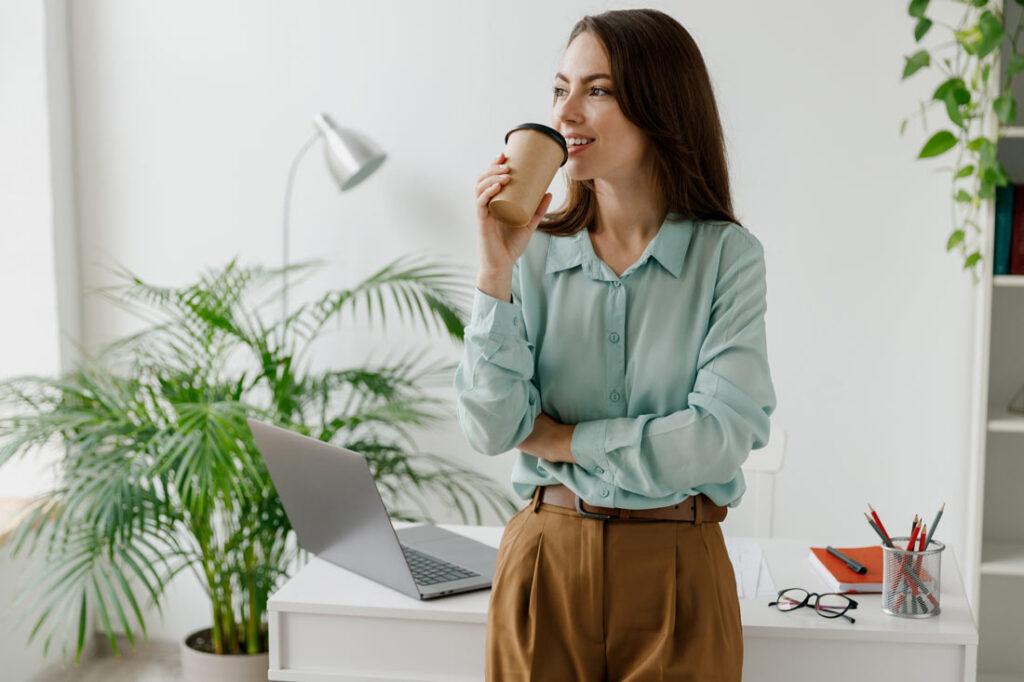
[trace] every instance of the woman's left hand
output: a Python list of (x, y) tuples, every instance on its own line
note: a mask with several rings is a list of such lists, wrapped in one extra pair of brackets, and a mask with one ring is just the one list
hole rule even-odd
[(575, 426), (562, 424), (556, 421), (547, 414), (542, 412), (535, 419), (533, 431), (528, 437), (517, 446), (520, 450), (539, 458), (554, 462), (564, 462), (575, 463), (571, 448), (572, 434)]

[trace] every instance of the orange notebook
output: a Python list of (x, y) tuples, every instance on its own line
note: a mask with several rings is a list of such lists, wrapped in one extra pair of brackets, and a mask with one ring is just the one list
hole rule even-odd
[(883, 554), (881, 545), (851, 548), (835, 547), (838, 551), (865, 566), (868, 572), (858, 575), (840, 559), (830, 554), (822, 547), (811, 547), (810, 561), (833, 592), (874, 593), (882, 593), (883, 567)]

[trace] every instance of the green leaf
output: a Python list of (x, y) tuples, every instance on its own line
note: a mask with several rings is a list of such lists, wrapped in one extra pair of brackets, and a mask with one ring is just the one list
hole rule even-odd
[(991, 141), (987, 138), (983, 136), (980, 136), (969, 141), (967, 147), (971, 151), (979, 152), (985, 144), (991, 144)]
[(1016, 118), (1016, 104), (1011, 92), (1008, 88), (993, 104), (993, 109), (1001, 123), (1008, 125), (1012, 124)]
[(911, 0), (908, 9), (909, 16), (920, 19), (924, 17), (925, 12), (929, 3), (929, 0)]
[(933, 93), (932, 99), (938, 101), (945, 101), (951, 92), (958, 92), (963, 94), (956, 94), (955, 100), (962, 103), (965, 103), (970, 100), (970, 95), (962, 78), (958, 77), (951, 77), (940, 84)]
[(1016, 74), (1024, 70), (1024, 54), (1013, 53), (1007, 63), (1007, 75), (1011, 77)]
[(901, 122), (900, 128), (899, 130), (899, 134), (901, 137), (904, 133), (908, 122), (908, 118), (904, 118)]
[(958, 179), (969, 176), (974, 172), (974, 165), (969, 165), (960, 169), (960, 171), (955, 175), (955, 179)]
[(948, 131), (940, 131), (931, 137), (922, 149), (918, 158), (927, 158), (941, 155), (956, 145), (957, 139), (953, 134)]
[(916, 25), (914, 31), (915, 42), (919, 42), (926, 35), (933, 23), (932, 21), (926, 18), (921, 18)]
[(964, 269), (967, 269), (975, 265), (981, 258), (981, 253), (976, 251), (968, 256), (965, 260)]
[(959, 244), (963, 242), (965, 235), (964, 230), (958, 229), (953, 232), (950, 236), (947, 242), (946, 248), (947, 252), (951, 250)]
[(986, 10), (981, 16), (979, 20), (979, 28), (982, 34), (983, 38), (977, 45), (977, 55), (980, 60), (999, 47), (1005, 36), (1002, 22), (993, 12)]
[(964, 117), (960, 110), (962, 106), (969, 103), (970, 99), (970, 92), (965, 88), (955, 87), (944, 91), (943, 100), (946, 106), (947, 113), (951, 121), (965, 130), (967, 127), (964, 123)]
[(921, 50), (909, 57), (905, 57), (905, 66), (902, 79), (905, 79), (923, 67), (930, 65), (930, 54), (925, 50)]

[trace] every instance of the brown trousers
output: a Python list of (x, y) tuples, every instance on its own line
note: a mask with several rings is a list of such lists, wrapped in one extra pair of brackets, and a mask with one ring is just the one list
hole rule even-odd
[(743, 652), (742, 629), (735, 577), (719, 523), (668, 521), (606, 520), (582, 518), (576, 511), (548, 504), (536, 505), (536, 497), (507, 523), (499, 546), (486, 627), (486, 679), (490, 682), (546, 681), (569, 682), (620, 682), (663, 681), (740, 682)]

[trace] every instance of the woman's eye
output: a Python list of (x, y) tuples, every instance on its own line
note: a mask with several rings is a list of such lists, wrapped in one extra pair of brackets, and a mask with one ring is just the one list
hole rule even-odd
[[(599, 91), (607, 95), (611, 92), (603, 88), (596, 87), (591, 88), (591, 92)], [(553, 93), (555, 97), (558, 97), (560, 92), (565, 92), (564, 89), (557, 87), (553, 87)]]

